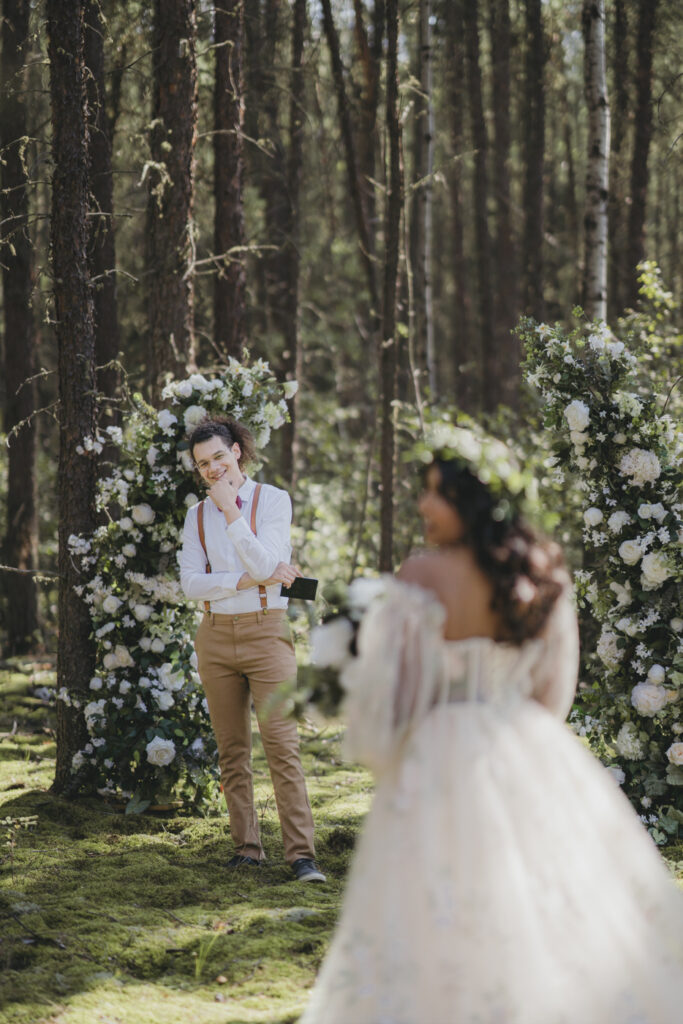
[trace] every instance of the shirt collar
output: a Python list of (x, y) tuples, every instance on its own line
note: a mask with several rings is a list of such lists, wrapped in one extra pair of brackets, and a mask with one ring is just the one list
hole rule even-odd
[(251, 498), (256, 485), (255, 482), (245, 475), (245, 479), (238, 491), (239, 496), (244, 503), (248, 502)]

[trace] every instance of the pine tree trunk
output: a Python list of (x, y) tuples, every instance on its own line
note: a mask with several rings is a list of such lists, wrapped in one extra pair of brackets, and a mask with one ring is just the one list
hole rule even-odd
[[(288, 305), (283, 363), (285, 378), (300, 380), (303, 366), (299, 334), (300, 211), (299, 202), (301, 178), (303, 166), (304, 116), (305, 85), (302, 66), (307, 15), (307, 0), (295, 0), (293, 10), (291, 73), (291, 82), (288, 175), (288, 219), (284, 255), (285, 266), (288, 273), (287, 301)], [(283, 428), (283, 476), (288, 482), (292, 495), (296, 497), (298, 450), (298, 436), (297, 425), (298, 395), (290, 403), (290, 421)]]
[(517, 335), (512, 333), (518, 316), (517, 293), (517, 255), (513, 235), (511, 216), (510, 151), (510, 17), (509, 0), (491, 0), (489, 24), (490, 28), (493, 92), (494, 150), (494, 190), (496, 209), (495, 277), (497, 284), (495, 300), (495, 333), (501, 381), (500, 398), (510, 408), (518, 408), (521, 378), (520, 365), (520, 344)]
[(386, 8), (387, 34), (386, 95), (386, 119), (388, 138), (388, 163), (385, 223), (385, 251), (383, 297), (382, 342), (380, 352), (381, 418), (381, 489), (379, 570), (388, 572), (393, 569), (393, 511), (395, 468), (395, 401), (398, 358), (398, 341), (396, 333), (396, 309), (401, 213), (403, 205), (403, 186), (401, 162), (401, 126), (399, 117), (398, 86), (398, 0), (388, 0)]
[(464, 20), (467, 75), (472, 138), (475, 151), (473, 183), (479, 313), (480, 347), (481, 352), (480, 369), (480, 394), (483, 407), (487, 410), (492, 410), (498, 405), (499, 397), (500, 375), (496, 357), (493, 323), (493, 290), (490, 236), (488, 222), (488, 183), (487, 162), (488, 140), (483, 108), (478, 17), (478, 0), (468, 0), (464, 5)]
[(614, 20), (612, 43), (612, 78), (611, 89), (613, 98), (611, 116), (608, 213), (608, 314), (610, 323), (623, 313), (625, 303), (624, 257), (626, 238), (626, 203), (627, 189), (624, 162), (624, 146), (627, 132), (629, 107), (628, 30), (626, 7), (624, 0), (613, 0)]
[(525, 0), (526, 47), (525, 56), (525, 76), (523, 101), (524, 117), (524, 164), (523, 205), (525, 216), (522, 250), (523, 292), (522, 300), (525, 312), (539, 320), (545, 316), (543, 292), (544, 278), (544, 176), (545, 118), (544, 72), (547, 56), (543, 30), (541, 0)]
[[(0, 258), (3, 284), (5, 401), (4, 430), (8, 434), (34, 412), (36, 391), (34, 382), (36, 337), (31, 305), (34, 275), (32, 242), (29, 233), (28, 177), (22, 151), (28, 139), (24, 73), (25, 48), (29, 33), (30, 0), (4, 0), (2, 11), (2, 63), (0, 83), (0, 182)], [(1, 580), (6, 613), (7, 641), (7, 655), (23, 654), (31, 649), (38, 626), (37, 589), (30, 572), (36, 568), (38, 533), (35, 463), (36, 449), (36, 427), (28, 422), (11, 436), (8, 444), (7, 529), (3, 547), (3, 562), (27, 574), (6, 573)]]
[(610, 114), (606, 78), (605, 47), (605, 17), (604, 0), (584, 0), (582, 16), (585, 52), (585, 92), (588, 111), (588, 146), (586, 184), (586, 205), (584, 221), (585, 252), (583, 294), (583, 307), (590, 320), (606, 320), (607, 308), (608, 179), (610, 140)]
[(372, 256), (375, 251), (376, 220), (375, 177), (377, 146), (377, 119), (380, 91), (381, 68), (383, 60), (383, 47), (385, 8), (383, 0), (375, 0), (372, 15), (372, 36), (366, 31), (364, 18), (365, 6), (362, 0), (354, 0), (356, 42), (363, 74), (359, 103), (359, 125), (355, 136), (358, 153), (358, 170), (365, 223), (367, 227), (369, 251)]
[[(51, 239), (60, 404), (60, 445), (58, 479), (59, 537), (59, 622), (57, 686), (66, 690), (71, 698), (82, 702), (87, 698), (88, 682), (94, 671), (94, 649), (89, 637), (91, 625), (87, 604), (76, 594), (75, 587), (83, 583), (67, 545), (71, 534), (91, 533), (95, 525), (95, 464), (92, 454), (82, 454), (83, 439), (92, 438), (95, 428), (95, 337), (88, 253), (88, 134), (84, 48), (84, 0), (47, 0), (53, 148)], [(72, 755), (83, 746), (87, 736), (83, 716), (75, 707), (60, 700), (57, 709), (57, 761), (53, 791), (70, 791)]]
[(214, 282), (214, 344), (220, 354), (240, 359), (247, 339), (246, 302), (245, 234), (243, 202), (244, 160), (243, 151), (244, 107), (244, 0), (220, 0), (215, 6), (214, 40), (216, 49), (214, 104), (214, 190), (215, 202), (214, 247), (217, 267)]
[(471, 331), (471, 303), (464, 247), (464, 212), (462, 163), (466, 147), (464, 117), (466, 87), (465, 82), (465, 55), (463, 21), (463, 0), (454, 0), (446, 6), (446, 26), (448, 59), (446, 84), (449, 102), (451, 143), (453, 156), (449, 173), (453, 277), (453, 313), (452, 317), (451, 356), (454, 375), (454, 393), (457, 405), (465, 411), (472, 413), (476, 408), (476, 388), (474, 378), (475, 357)]
[(653, 121), (652, 102), (652, 67), (654, 34), (658, 0), (640, 0), (636, 38), (636, 101), (633, 150), (631, 169), (631, 205), (629, 217), (627, 246), (628, 274), (626, 305), (632, 307), (637, 304), (639, 287), (637, 266), (645, 257), (645, 228), (649, 174), (648, 163)]
[(153, 104), (150, 143), (151, 160), (147, 176), (149, 187), (147, 227), (148, 251), (148, 301), (150, 342), (148, 376), (152, 394), (158, 395), (165, 374), (182, 375), (194, 362), (194, 338), (193, 315), (194, 294), (192, 268), (193, 257), (194, 151), (197, 127), (196, 0), (155, 0), (153, 27)]
[[(93, 208), (90, 217), (90, 238), (91, 272), (94, 290), (95, 339), (98, 389), (106, 399), (116, 399), (121, 375), (116, 364), (119, 358), (120, 342), (117, 300), (115, 237), (113, 218), (113, 189), (112, 156), (113, 128), (107, 115), (104, 52), (104, 27), (99, 0), (87, 0), (85, 11), (85, 59), (88, 70), (87, 87), (89, 119), (90, 177)], [(107, 403), (105, 422), (113, 424), (118, 422), (119, 416), (116, 404)]]

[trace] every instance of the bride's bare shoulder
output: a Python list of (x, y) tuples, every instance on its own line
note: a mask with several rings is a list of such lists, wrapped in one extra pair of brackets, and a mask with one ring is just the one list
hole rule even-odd
[(428, 589), (441, 590), (444, 580), (453, 581), (455, 577), (459, 579), (472, 572), (472, 555), (466, 547), (457, 548), (419, 551), (411, 555), (401, 566), (397, 574), (398, 579), (404, 582), (416, 584)]

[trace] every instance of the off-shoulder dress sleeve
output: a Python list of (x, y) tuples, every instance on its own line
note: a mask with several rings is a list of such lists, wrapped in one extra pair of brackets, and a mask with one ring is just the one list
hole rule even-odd
[(571, 595), (571, 590), (568, 585), (558, 599), (540, 638), (539, 654), (531, 669), (533, 698), (562, 720), (566, 718), (572, 705), (576, 689), (579, 663), (579, 639), (577, 619)]
[(346, 692), (343, 710), (347, 723), (343, 756), (364, 764), (377, 774), (391, 763), (408, 734), (425, 716), (438, 700), (446, 681), (442, 633), (445, 611), (434, 595), (418, 586), (387, 578), (385, 593), (366, 613), (360, 626), (357, 642), (358, 655), (347, 663), (341, 674), (341, 682)]

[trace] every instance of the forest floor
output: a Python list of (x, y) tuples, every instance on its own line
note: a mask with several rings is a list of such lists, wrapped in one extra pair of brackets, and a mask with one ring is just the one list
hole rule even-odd
[(301, 728), (303, 758), (316, 825), (318, 860), (328, 878), (327, 885), (296, 883), (285, 861), (269, 776), (257, 733), (254, 738), (255, 786), (267, 859), (266, 867), (233, 871), (224, 867), (232, 851), (225, 810), (217, 804), (208, 817), (173, 814), (127, 815), (97, 799), (68, 801), (49, 793), (55, 765), (54, 706), (44, 698), (55, 683), (52, 664), (25, 660), (0, 668), (0, 1021), (39, 1024), (243, 1024), (250, 1022), (285, 1024), (299, 1019), (337, 917), (351, 851), (371, 794), (371, 775), (339, 761), (339, 724), (304, 722)]
[[(54, 771), (54, 706), (47, 698), (54, 687), (54, 666), (47, 662), (22, 660), (0, 668), (0, 1021), (27, 1024), (226, 1024), (292, 1024), (298, 1019), (330, 938), (339, 909), (350, 856), (372, 793), (370, 774), (340, 761), (338, 722), (302, 724), (302, 752), (317, 829), (318, 861), (328, 877), (327, 885), (297, 884), (285, 862), (266, 764), (257, 734), (254, 738), (256, 791), (268, 864), (263, 868), (231, 871), (224, 866), (232, 851), (225, 811), (217, 803), (208, 817), (172, 814), (127, 815), (97, 799), (65, 800), (49, 793)], [(664, 851), (680, 885), (683, 880), (683, 843)]]

